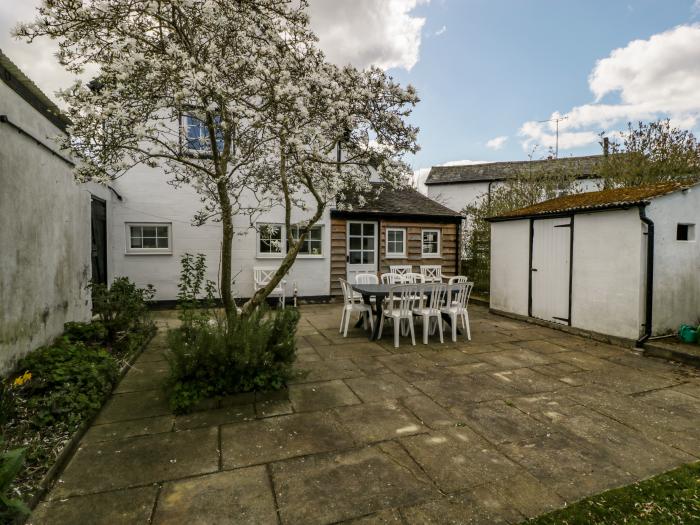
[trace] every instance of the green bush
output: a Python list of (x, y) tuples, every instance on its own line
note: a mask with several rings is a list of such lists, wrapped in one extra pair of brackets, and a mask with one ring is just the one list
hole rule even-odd
[(19, 374), (8, 382), (15, 393), (23, 398), (25, 411), (31, 415), (30, 424), (39, 429), (58, 424), (65, 424), (75, 429), (86, 419), (97, 411), (111, 391), (118, 374), (117, 363), (105, 350), (88, 347), (82, 343), (69, 341), (67, 337), (56, 341), (53, 345), (37, 349), (21, 360), (18, 365)]
[(295, 332), (300, 315), (296, 309), (271, 311), (267, 308), (260, 308), (247, 317), (234, 315), (227, 319), (213, 308), (213, 289), (211, 283), (203, 279), (206, 267), (204, 256), (200, 255), (195, 258), (188, 254), (183, 257), (179, 299), (181, 327), (168, 333), (169, 349), (168, 358), (171, 370), (167, 384), (171, 407), (177, 413), (187, 412), (201, 400), (212, 397), (252, 391), (277, 390), (284, 387), (293, 374), (292, 366), (296, 356)]
[(139, 288), (126, 277), (117, 277), (109, 288), (101, 283), (92, 283), (90, 287), (92, 294), (93, 314), (97, 315), (107, 331), (107, 335), (110, 342), (116, 341), (120, 334), (129, 331), (140, 331), (150, 322), (148, 318), (148, 308), (147, 303), (155, 296), (155, 289), (150, 285), (143, 289)]
[(90, 345), (101, 345), (107, 340), (108, 334), (104, 324), (100, 321), (91, 321), (89, 322), (68, 322), (64, 324), (64, 335), (69, 341), (76, 342), (81, 342)]
[[(10, 496), (10, 489), (13, 482), (22, 468), (24, 463), (24, 453), (23, 449), (13, 449), (0, 454), (0, 523), (9, 523), (21, 516), (29, 514), (29, 509), (25, 506), (23, 502)], [(2, 448), (2, 441), (0, 438), (0, 451)]]

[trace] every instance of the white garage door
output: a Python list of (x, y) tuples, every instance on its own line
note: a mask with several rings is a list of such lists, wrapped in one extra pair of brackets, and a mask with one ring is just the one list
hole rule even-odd
[(566, 217), (551, 219), (537, 219), (533, 221), (532, 242), (531, 287), (531, 315), (544, 320), (562, 323), (569, 323), (569, 310), (571, 258), (571, 230), (573, 226), (573, 218)]

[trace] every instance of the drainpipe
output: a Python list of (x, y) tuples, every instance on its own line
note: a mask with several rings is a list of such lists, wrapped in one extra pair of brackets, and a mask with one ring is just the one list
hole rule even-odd
[(640, 220), (647, 225), (646, 284), (645, 311), (645, 327), (644, 334), (636, 342), (636, 347), (642, 347), (643, 343), (649, 339), (652, 333), (653, 305), (653, 281), (654, 259), (654, 223), (646, 214), (646, 204), (639, 205), (639, 212)]

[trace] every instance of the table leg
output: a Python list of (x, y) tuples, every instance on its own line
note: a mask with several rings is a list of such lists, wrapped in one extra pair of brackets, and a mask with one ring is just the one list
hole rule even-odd
[(376, 297), (376, 312), (374, 324), (374, 329), (372, 334), (369, 340), (377, 340), (379, 336), (379, 326), (382, 319), (383, 313), (383, 299), (380, 297)]

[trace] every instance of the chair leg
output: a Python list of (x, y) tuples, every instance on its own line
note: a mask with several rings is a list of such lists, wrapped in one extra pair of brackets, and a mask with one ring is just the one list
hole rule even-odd
[(443, 344), (444, 342), (443, 330), (442, 321), (440, 314), (438, 314), (438, 318), (436, 320), (438, 327), (440, 339), (440, 343)]
[(399, 333), (401, 329), (401, 319), (395, 319), (394, 322), (394, 344), (395, 348), (399, 348)]
[(383, 328), (384, 320), (384, 315), (382, 315), (380, 320), (379, 321), (378, 340), (381, 340)]
[(467, 338), (470, 342), (471, 340), (470, 326), (468, 313), (466, 310), (463, 315), (464, 315), (464, 321), (466, 330)]
[(348, 311), (346, 316), (345, 319), (344, 332), (343, 336), (346, 337), (347, 337), (347, 333), (351, 316), (351, 311)]
[(371, 310), (366, 313), (369, 322), (370, 330), (373, 334), (374, 330), (374, 319), (373, 319)]
[(427, 345), (428, 344), (428, 340), (430, 325), (431, 318), (429, 317), (424, 316), (422, 317), (423, 329), (423, 343)]
[(414, 319), (410, 318), (408, 320), (411, 337), (412, 341), (412, 345), (415, 346), (416, 342), (415, 341), (415, 337), (413, 320)]
[(339, 331), (339, 333), (342, 333), (343, 331), (344, 323), (347, 310), (343, 306), (343, 311), (342, 313)]
[(452, 337), (452, 342), (457, 342), (457, 326), (458, 318), (456, 314), (452, 314), (450, 315), (451, 319)]

